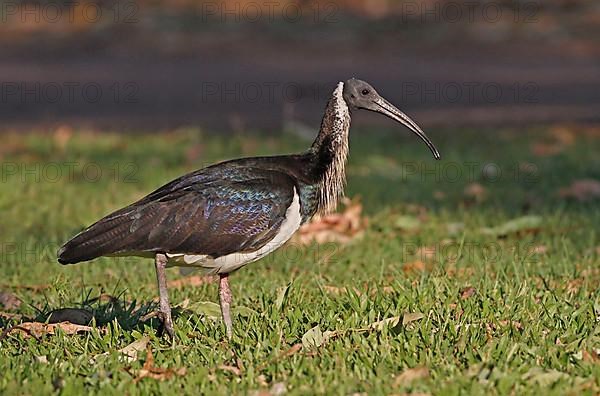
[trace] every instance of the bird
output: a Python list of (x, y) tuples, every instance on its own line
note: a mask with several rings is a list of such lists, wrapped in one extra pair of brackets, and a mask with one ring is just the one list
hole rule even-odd
[(317, 136), (309, 149), (298, 154), (242, 158), (225, 161), (191, 172), (168, 183), (135, 202), (108, 215), (86, 228), (64, 244), (56, 254), (60, 264), (73, 264), (91, 260), (103, 256), (137, 256), (154, 258), (159, 297), (160, 332), (175, 336), (167, 287), (166, 268), (175, 266), (201, 269), (204, 273), (219, 276), (219, 302), (227, 336), (230, 340), (233, 335), (231, 312), (232, 295), (228, 275), (244, 266), (258, 260), (279, 248), (304, 224), (317, 214), (322, 215), (332, 212), (343, 195), (346, 182), (346, 166), (349, 149), (349, 132), (352, 113), (358, 110), (366, 110), (384, 115), (402, 124), (424, 142), (437, 160), (441, 158), (437, 149), (421, 128), (408, 116), (381, 96), (368, 82), (354, 78), (336, 85), (327, 103)]

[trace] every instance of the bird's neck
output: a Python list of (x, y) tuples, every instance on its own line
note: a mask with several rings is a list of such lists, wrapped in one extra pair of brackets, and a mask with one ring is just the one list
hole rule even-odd
[(317, 213), (324, 214), (334, 210), (337, 205), (339, 198), (343, 196), (346, 182), (345, 170), (348, 153), (348, 136), (350, 125), (350, 111), (343, 97), (343, 83), (340, 82), (334, 91), (326, 107), (319, 133), (310, 149), (316, 160), (314, 170), (318, 186), (318, 194)]

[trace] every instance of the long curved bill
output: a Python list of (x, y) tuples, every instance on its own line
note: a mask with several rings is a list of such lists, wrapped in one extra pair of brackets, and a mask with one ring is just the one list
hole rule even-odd
[(425, 143), (433, 154), (435, 159), (439, 160), (441, 157), (437, 149), (421, 128), (408, 116), (386, 100), (381, 97), (379, 97), (373, 101), (378, 106), (375, 111), (397, 121), (407, 127)]

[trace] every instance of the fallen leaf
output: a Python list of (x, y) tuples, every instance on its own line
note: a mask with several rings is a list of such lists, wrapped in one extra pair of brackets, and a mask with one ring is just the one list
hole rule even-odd
[(533, 215), (516, 218), (495, 227), (481, 229), (482, 233), (499, 237), (515, 233), (539, 231), (543, 222), (542, 217)]
[(534, 246), (530, 251), (531, 253), (538, 254), (544, 254), (548, 252), (548, 247), (545, 245), (536, 245), (538, 246)]
[(577, 293), (583, 284), (583, 279), (577, 279), (568, 280), (566, 290), (568, 294), (573, 294)]
[(283, 382), (277, 382), (272, 385), (269, 392), (271, 396), (280, 396), (286, 393), (287, 391), (287, 387), (285, 383)]
[(71, 138), (73, 133), (73, 129), (69, 126), (63, 125), (56, 129), (53, 136), (54, 144), (63, 152), (67, 144)]
[(362, 204), (357, 200), (350, 200), (346, 198), (341, 201), (345, 207), (341, 213), (335, 213), (324, 216), (316, 216), (308, 223), (302, 226), (294, 236), (291, 242), (303, 245), (309, 245), (314, 241), (320, 244), (331, 242), (346, 244), (362, 236), (367, 225), (367, 219), (362, 217)]
[(406, 313), (403, 315), (402, 324), (404, 326), (411, 323), (421, 319), (424, 317), (424, 314), (419, 312), (414, 312), (416, 313)]
[(568, 187), (561, 188), (558, 193), (560, 197), (565, 198), (571, 198), (581, 202), (589, 201), (600, 198), (600, 181), (592, 179), (583, 179), (571, 182), (573, 183)]
[(5, 312), (0, 311), (0, 317), (1, 317), (8, 319), (19, 320), (23, 317), (22, 316), (21, 314)]
[(324, 285), (323, 288), (326, 292), (333, 294), (342, 294), (347, 292), (347, 289), (344, 287), (340, 287), (328, 285)]
[(238, 367), (226, 365), (219, 365), (217, 368), (222, 371), (230, 372), (231, 373), (237, 376), (241, 376), (242, 374), (242, 372)]
[(295, 354), (301, 350), (302, 348), (302, 344), (298, 343), (299, 344), (295, 344), (290, 348), (279, 355), (277, 360), (278, 360), (289, 357)]
[(460, 291), (460, 298), (463, 300), (465, 300), (471, 297), (476, 294), (476, 289), (473, 287), (469, 286), (464, 288)]
[(405, 272), (410, 273), (414, 273), (426, 271), (427, 267), (426, 263), (420, 260), (416, 260), (411, 262), (410, 262), (403, 265), (402, 270)]
[(174, 376), (184, 376), (186, 373), (186, 368), (184, 367), (176, 369), (155, 367), (154, 364), (154, 359), (151, 347), (148, 345), (146, 349), (146, 360), (142, 368), (138, 371), (134, 373), (134, 382), (138, 382), (144, 378), (151, 378), (156, 380), (163, 381), (171, 378)]
[(395, 379), (394, 384), (396, 386), (402, 386), (410, 384), (416, 380), (428, 378), (430, 374), (428, 368), (424, 367), (414, 367), (416, 368), (411, 368), (404, 371)]
[(444, 200), (446, 197), (446, 193), (443, 193), (445, 192), (439, 190), (435, 190), (433, 194), (434, 199), (439, 200)]
[(70, 336), (82, 332), (88, 332), (93, 330), (93, 327), (74, 324), (69, 322), (56, 323), (50, 324), (38, 322), (26, 322), (7, 329), (7, 334), (12, 334), (18, 332), (22, 332), (29, 336), (32, 336), (38, 338), (45, 335), (54, 335), (59, 329)]
[[(124, 362), (130, 363), (137, 360), (140, 352), (146, 350), (150, 338), (149, 336), (145, 336), (131, 343), (123, 348), (118, 350), (121, 355), (120, 360)], [(94, 357), (91, 361), (97, 361), (101, 357), (105, 357), (109, 356), (109, 351), (101, 354)]]
[(47, 356), (45, 355), (41, 355), (39, 356), (35, 356), (36, 361), (39, 363), (44, 364), (48, 364)]
[(394, 316), (396, 317), (392, 317), (381, 320), (370, 324), (369, 327), (370, 328), (374, 330), (381, 331), (386, 327), (390, 327), (393, 328), (397, 326), (400, 322), (400, 317), (398, 316)]
[(325, 339), (319, 325), (317, 325), (306, 332), (302, 337), (302, 347), (308, 350), (317, 348), (323, 345), (325, 341)]
[(540, 157), (544, 157), (553, 156), (562, 152), (565, 148), (565, 146), (559, 143), (536, 142), (531, 145), (531, 151), (535, 156)]
[(523, 330), (523, 326), (520, 322), (516, 321), (503, 320), (499, 321), (499, 323), (501, 326), (506, 327), (512, 326), (513, 327), (517, 330)]
[(572, 145), (575, 141), (575, 135), (573, 131), (565, 127), (560, 126), (552, 129), (551, 131), (550, 138), (543, 141), (535, 142), (531, 145), (531, 151), (535, 156), (542, 157), (553, 156), (562, 152), (568, 147)]
[(0, 304), (2, 304), (3, 305), (5, 309), (10, 310), (16, 309), (20, 307), (21, 303), (21, 300), (15, 295), (9, 292), (4, 292), (0, 291)]
[(473, 268), (469, 267), (460, 267), (458, 268), (453, 264), (446, 269), (446, 274), (450, 277), (466, 278), (472, 276), (475, 272)]
[(463, 192), (466, 197), (473, 199), (478, 202), (482, 201), (486, 198), (487, 194), (487, 189), (480, 184), (475, 182), (469, 184), (465, 187), (464, 192)]
[(58, 309), (51, 312), (48, 317), (48, 322), (51, 323), (69, 322), (73, 324), (82, 325), (87, 325), (91, 322), (93, 318), (93, 314), (89, 311), (84, 309), (70, 308), (65, 308), (61, 309)]
[(600, 349), (595, 350), (593, 349), (589, 351), (585, 350), (582, 351), (582, 359), (583, 361), (593, 363), (600, 362)]

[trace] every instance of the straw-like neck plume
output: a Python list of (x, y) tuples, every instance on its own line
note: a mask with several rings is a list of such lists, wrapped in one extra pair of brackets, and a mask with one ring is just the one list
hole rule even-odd
[(339, 198), (343, 196), (346, 182), (345, 170), (348, 153), (348, 139), (350, 124), (350, 111), (343, 97), (344, 84), (340, 81), (327, 104), (318, 135), (310, 149), (317, 157), (317, 172), (319, 176), (319, 188), (317, 210), (318, 214), (324, 214), (334, 210), (337, 205)]

